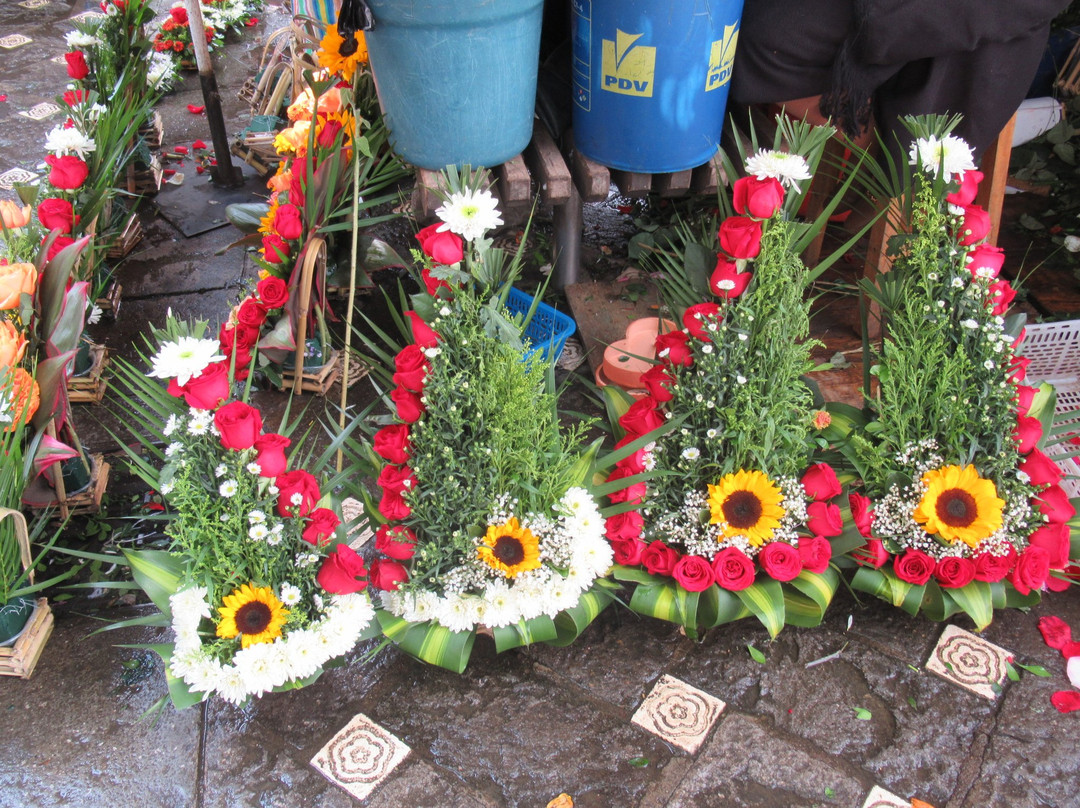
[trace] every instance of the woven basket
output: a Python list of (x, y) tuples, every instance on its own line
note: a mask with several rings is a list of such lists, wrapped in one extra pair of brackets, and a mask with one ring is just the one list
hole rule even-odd
[[(39, 659), (53, 628), (53, 616), (45, 597), (39, 598), (23, 632), (12, 646), (0, 647), (0, 675), (15, 676), (26, 679), (30, 677)], [(15, 524), (15, 535), (24, 569), (29, 570), (28, 579), (32, 585), (35, 574), (31, 568), (32, 560), (28, 531), (25, 517), (20, 511), (0, 507), (0, 521), (11, 519)]]

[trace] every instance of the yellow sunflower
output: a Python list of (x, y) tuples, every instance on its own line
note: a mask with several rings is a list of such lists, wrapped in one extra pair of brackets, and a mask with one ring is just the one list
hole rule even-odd
[(218, 637), (230, 639), (240, 635), (242, 649), (258, 643), (271, 642), (282, 635), (281, 629), (290, 613), (276, 597), (270, 587), (256, 587), (248, 582), (223, 599), (225, 605), (218, 608), (221, 618), (216, 631)]
[(367, 62), (368, 54), (364, 34), (358, 31), (355, 35), (355, 50), (350, 51), (350, 47), (338, 32), (337, 25), (333, 24), (327, 27), (327, 31), (320, 43), (320, 49), (317, 56), (320, 65), (350, 83), (358, 66)]
[(522, 572), (540, 567), (538, 539), (528, 528), (521, 527), (516, 517), (511, 517), (506, 523), (488, 527), (486, 534), (478, 550), (479, 559), (502, 573), (508, 578), (513, 578)]
[(912, 517), (929, 533), (938, 535), (947, 542), (962, 541), (972, 548), (1001, 528), (1004, 501), (997, 496), (993, 481), (980, 477), (973, 465), (963, 467), (952, 465), (926, 472), (921, 480), (928, 488)]
[(723, 535), (729, 537), (740, 535), (746, 536), (753, 545), (758, 546), (770, 538), (787, 511), (781, 506), (784, 499), (782, 491), (763, 472), (741, 470), (733, 474), (724, 475), (717, 485), (708, 485), (711, 524), (724, 524)]

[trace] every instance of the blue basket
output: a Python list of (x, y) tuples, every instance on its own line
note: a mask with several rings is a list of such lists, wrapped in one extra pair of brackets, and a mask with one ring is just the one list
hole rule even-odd
[[(576, 330), (576, 322), (571, 318), (541, 301), (537, 306), (533, 316), (523, 335), (533, 347), (526, 354), (526, 359), (540, 350), (542, 358), (553, 363), (558, 360), (567, 340)], [(533, 304), (533, 297), (517, 289), (511, 287), (506, 303), (507, 309), (514, 315), (526, 315)]]

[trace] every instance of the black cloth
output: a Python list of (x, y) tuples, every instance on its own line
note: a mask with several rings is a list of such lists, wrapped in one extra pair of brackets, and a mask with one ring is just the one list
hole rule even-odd
[(989, 145), (1022, 101), (1045, 48), (1051, 19), (1068, 4), (1065, 0), (746, 0), (732, 74), (731, 101), (740, 104), (776, 103), (823, 94), (822, 111), (854, 135), (872, 118), (897, 156), (906, 150), (908, 136), (896, 118), (909, 114), (960, 113), (965, 117), (955, 133), (965, 138), (979, 153)]

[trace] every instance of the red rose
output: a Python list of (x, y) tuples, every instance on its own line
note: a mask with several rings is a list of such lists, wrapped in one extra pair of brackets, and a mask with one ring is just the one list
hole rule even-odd
[(1080, 692), (1073, 690), (1061, 690), (1052, 694), (1050, 698), (1051, 703), (1060, 713), (1065, 714), (1080, 710)]
[(1072, 506), (1068, 496), (1059, 485), (1053, 485), (1040, 493), (1037, 498), (1032, 500), (1032, 505), (1038, 510), (1045, 515), (1050, 523), (1059, 524), (1067, 522), (1076, 514), (1076, 508)]
[(376, 483), (383, 489), (383, 494), (378, 507), (380, 513), (388, 520), (397, 521), (404, 519), (411, 514), (411, 509), (402, 496), (405, 492), (413, 489), (416, 481), (412, 471), (406, 466), (396, 466), (388, 465), (383, 467)]
[(265, 433), (255, 440), (254, 447), (257, 453), (254, 462), (260, 467), (260, 476), (270, 478), (277, 477), (285, 473), (287, 466), (287, 461), (284, 450), (292, 444), (290, 439), (277, 433)]
[(406, 345), (397, 355), (394, 360), (396, 372), (392, 375), (394, 383), (408, 390), (419, 393), (423, 390), (424, 380), (430, 369), (430, 364), (419, 346), (414, 344)]
[(644, 520), (640, 512), (635, 509), (607, 517), (605, 521), (605, 532), (607, 539), (611, 542), (633, 539), (637, 539), (641, 536)]
[(975, 579), (976, 573), (976, 565), (971, 559), (960, 557), (947, 557), (939, 560), (932, 575), (942, 587), (951, 588), (962, 588)]
[(668, 386), (674, 384), (675, 380), (664, 364), (657, 364), (641, 375), (640, 380), (654, 400), (661, 403), (669, 401), (674, 397)]
[(874, 513), (870, 507), (871, 501), (868, 497), (854, 492), (849, 494), (849, 504), (854, 523), (862, 536), (870, 538), (871, 534), (872, 524)]
[(333, 594), (349, 594), (361, 591), (367, 586), (367, 581), (362, 579), (368, 576), (362, 559), (348, 544), (338, 544), (325, 558), (317, 575), (317, 582), (327, 592)]
[(694, 305), (686, 309), (683, 315), (683, 323), (686, 330), (692, 336), (700, 340), (707, 340), (709, 332), (705, 329), (708, 324), (721, 322), (722, 318), (719, 304), (708, 302)]
[(1026, 415), (1029, 411), (1035, 395), (1039, 390), (1034, 387), (1023, 385), (1017, 385), (1016, 388), (1018, 416)]
[(832, 546), (828, 540), (819, 536), (813, 537), (798, 537), (798, 552), (803, 569), (813, 573), (822, 573), (828, 568), (832, 555)]
[(75, 217), (71, 202), (58, 198), (45, 198), (38, 204), (37, 211), (39, 222), (46, 230), (58, 230), (64, 234), (70, 234), (78, 217)]
[(414, 311), (408, 311), (404, 314), (410, 321), (412, 337), (415, 344), (422, 348), (433, 348), (437, 346), (439, 339), (439, 335), (425, 323), (419, 315)]
[(70, 155), (61, 156), (45, 155), (45, 161), (50, 167), (49, 183), (55, 188), (63, 190), (74, 190), (80, 188), (88, 177), (89, 169), (85, 161), (76, 156)]
[(70, 236), (58, 235), (53, 241), (47, 252), (46, 261), (51, 261), (63, 250), (75, 243), (75, 240)]
[(807, 527), (810, 532), (820, 536), (828, 537), (840, 535), (843, 531), (843, 521), (840, 509), (837, 505), (825, 502), (815, 502), (807, 506)]
[[(616, 467), (630, 471), (635, 474), (645, 471), (645, 465), (646, 452), (642, 447), (616, 463)], [(631, 435), (627, 435), (617, 443), (614, 448), (618, 451), (638, 438)]]
[(391, 398), (396, 406), (399, 417), (408, 424), (415, 423), (427, 409), (421, 401), (419, 395), (402, 387), (396, 387), (391, 393)]
[(207, 366), (196, 376), (191, 377), (188, 382), (179, 389), (189, 407), (204, 410), (211, 410), (215, 408), (225, 399), (229, 398), (230, 384), (228, 374), (228, 364), (224, 362), (216, 362)]
[(880, 539), (868, 538), (864, 545), (850, 552), (850, 556), (861, 566), (870, 566), (876, 569), (884, 565), (889, 558), (889, 554)]
[(731, 591), (739, 591), (745, 589), (754, 583), (756, 570), (753, 561), (741, 550), (735, 547), (726, 547), (714, 556), (712, 564), (716, 581), (721, 588)]
[(914, 585), (924, 585), (930, 579), (936, 566), (934, 559), (926, 553), (916, 549), (909, 549), (902, 555), (894, 557), (894, 572), (901, 580)]
[(680, 558), (679, 552), (674, 548), (670, 547), (663, 542), (658, 540), (648, 543), (642, 554), (642, 562), (647, 572), (653, 575), (659, 575), (670, 576)]
[(1007, 311), (1015, 298), (1016, 293), (1007, 280), (999, 280), (990, 285), (989, 290), (989, 301), (992, 307), (991, 314), (996, 315), (1004, 315)]
[(398, 562), (383, 558), (372, 561), (370, 571), (370, 582), (374, 588), (385, 591), (396, 591), (401, 583), (407, 582), (409, 578), (406, 568)]
[(760, 253), (762, 229), (761, 222), (744, 216), (734, 216), (722, 221), (719, 230), (719, 238), (721, 249), (728, 255), (735, 259), (753, 259)]
[[(647, 493), (646, 484), (642, 482), (637, 482), (629, 485), (608, 495), (609, 500), (613, 503), (631, 502), (640, 505)], [(616, 467), (607, 478), (607, 482), (614, 482), (636, 475), (631, 469)]]
[(635, 566), (641, 563), (642, 556), (646, 546), (644, 542), (639, 539), (621, 539), (611, 541), (615, 563), (625, 566)]
[(340, 121), (331, 119), (332, 120), (326, 120), (318, 131), (316, 138), (317, 145), (325, 149), (332, 149), (336, 144), (339, 133), (342, 131), (343, 127)]
[(70, 107), (74, 107), (82, 103), (86, 99), (87, 95), (83, 90), (68, 90), (63, 95), (63, 102)]
[(693, 363), (691, 352), (687, 346), (688, 336), (686, 332), (678, 330), (657, 335), (655, 343), (656, 356), (672, 365), (690, 367)]
[(798, 576), (802, 569), (802, 563), (799, 552), (796, 548), (784, 541), (773, 541), (767, 543), (758, 554), (758, 560), (763, 570), (773, 579), (784, 582), (792, 580)]
[(710, 288), (714, 294), (721, 298), (730, 299), (737, 298), (744, 293), (753, 276), (751, 272), (740, 272), (736, 264), (721, 256), (718, 260), (709, 282)]
[(267, 310), (282, 308), (289, 299), (288, 286), (283, 279), (273, 276), (268, 276), (257, 282), (256, 293), (259, 299)]
[(287, 203), (280, 206), (275, 213), (272, 226), (273, 230), (283, 238), (289, 240), (299, 239), (303, 234), (304, 228), (300, 210), (295, 204)]
[(1044, 486), (1056, 485), (1060, 483), (1062, 472), (1056, 464), (1039, 449), (1034, 449), (1018, 464), (1018, 469), (1029, 476), (1031, 485)]
[(257, 328), (261, 326), (266, 320), (266, 308), (254, 297), (247, 297), (242, 301), (237, 310), (236, 315), (236, 319), (240, 324)]
[(177, 6), (170, 9), (170, 14), (173, 20), (180, 25), (184, 25), (188, 24), (188, 15), (185, 7), (181, 6)]
[(259, 410), (242, 401), (234, 401), (223, 406), (215, 413), (214, 424), (220, 434), (220, 441), (225, 448), (235, 451), (241, 451), (252, 447), (262, 431), (262, 419)]
[(424, 253), (439, 264), (448, 265), (456, 264), (464, 259), (463, 242), (461, 237), (447, 230), (439, 233), (438, 229), (443, 223), (436, 223), (424, 228), (418, 232), (416, 236)]
[(709, 562), (700, 556), (692, 555), (686, 555), (679, 559), (671, 573), (676, 583), (688, 592), (700, 592), (711, 586), (715, 581), (715, 575)]
[(1014, 356), (1010, 364), (1008, 377), (1013, 383), (1017, 384), (1026, 378), (1027, 369), (1031, 361), (1029, 357), (1019, 356)]
[(412, 530), (404, 526), (392, 526), (383, 524), (377, 529), (375, 545), (376, 550), (391, 558), (402, 561), (412, 558), (415, 553), (415, 546), (417, 542), (417, 538)]
[(334, 511), (328, 508), (321, 507), (313, 510), (308, 514), (308, 522), (301, 536), (303, 540), (318, 547), (324, 547), (328, 545), (336, 529), (341, 523)]
[(65, 60), (69, 77), (77, 81), (86, 78), (89, 74), (89, 69), (84, 54), (80, 51), (65, 52)]
[(1069, 563), (1070, 539), (1070, 530), (1067, 524), (1058, 523), (1044, 525), (1033, 532), (1028, 539), (1029, 547), (1040, 547), (1047, 552), (1050, 569), (1062, 569)]
[(977, 194), (978, 185), (984, 177), (982, 172), (975, 170), (966, 170), (960, 176), (958, 189), (954, 191), (946, 196), (947, 201), (955, 205), (962, 206), (970, 205), (974, 200)]
[(1045, 584), (1050, 572), (1050, 555), (1044, 548), (1036, 546), (1029, 546), (1018, 558), (1016, 565), (1007, 578), (1021, 595), (1028, 595), (1033, 590), (1040, 590)]
[(656, 409), (658, 403), (648, 395), (636, 401), (619, 419), (618, 423), (628, 434), (640, 437), (665, 424), (665, 417)]
[(1018, 451), (1022, 454), (1028, 454), (1035, 448), (1042, 436), (1042, 425), (1039, 419), (1028, 416), (1018, 416), (1017, 425), (1013, 432), (1013, 436), (1016, 440)]
[(1004, 263), (1004, 251), (1000, 248), (985, 244), (980, 244), (967, 255), (967, 265), (973, 277), (997, 278)]
[(984, 208), (974, 205), (964, 206), (963, 218), (959, 230), (959, 243), (964, 246), (969, 246), (986, 238), (991, 230), (991, 222), (989, 214)]
[(426, 267), (421, 270), (422, 280), (429, 295), (433, 297), (438, 296), (439, 289), (446, 289), (448, 293), (442, 297), (452, 298), (452, 290), (448, 282), (433, 276), (430, 269)]
[(291, 247), (278, 233), (270, 233), (262, 236), (262, 245), (265, 260), (270, 263), (277, 264), (285, 263), (289, 259), (291, 252)]
[(405, 424), (395, 424), (383, 428), (376, 432), (373, 438), (373, 447), (376, 454), (393, 464), (401, 465), (406, 463), (410, 456), (409, 426)]
[(230, 353), (237, 349), (251, 349), (258, 341), (261, 330), (257, 327), (249, 326), (241, 323), (230, 327), (224, 322), (219, 330), (219, 339), (223, 352)]
[(737, 179), (733, 185), (733, 206), (737, 213), (751, 216), (757, 219), (769, 219), (779, 210), (784, 201), (785, 191), (781, 183), (775, 178), (758, 179), (757, 177), (749, 176)]
[(818, 463), (813, 465), (806, 471), (801, 480), (804, 490), (809, 497), (816, 501), (821, 501), (831, 499), (841, 494), (841, 486), (833, 469), (827, 463)]
[(1056, 650), (1062, 650), (1072, 642), (1071, 629), (1068, 624), (1059, 617), (1048, 615), (1040, 618), (1038, 627), (1047, 645)]
[(1012, 546), (1008, 546), (1007, 553), (1002, 556), (997, 556), (986, 553), (982, 553), (974, 559), (976, 568), (974, 578), (980, 581), (992, 583), (1004, 579), (1013, 567), (1016, 560), (1016, 551)]
[(276, 508), (279, 515), (283, 517), (294, 515), (301, 517), (307, 516), (315, 506), (321, 496), (317, 480), (307, 471), (300, 469), (276, 475), (275, 484), (279, 491)]

